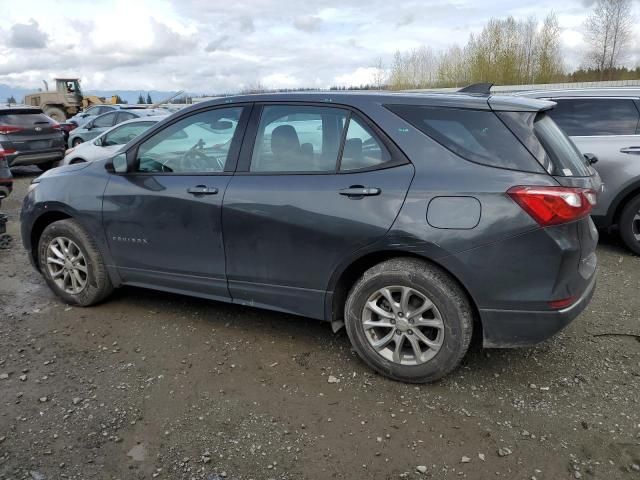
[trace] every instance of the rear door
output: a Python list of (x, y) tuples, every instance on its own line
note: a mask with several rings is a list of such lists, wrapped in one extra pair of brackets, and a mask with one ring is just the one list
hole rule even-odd
[(640, 116), (636, 101), (631, 98), (552, 98), (558, 104), (548, 113), (571, 138), (582, 153), (593, 153), (599, 160), (594, 166), (600, 175), (605, 188), (600, 192), (598, 202), (593, 211), (593, 215), (599, 217), (605, 216), (614, 198), (625, 188), (640, 177), (640, 139), (639, 130)]
[(401, 207), (414, 173), (413, 167), (377, 128), (357, 113), (345, 108), (314, 105), (269, 104), (257, 106), (244, 142), (238, 170), (228, 186), (223, 205), (223, 225), (229, 290), (235, 302), (268, 307), (316, 318), (324, 318), (324, 296), (332, 274), (340, 262), (353, 253), (383, 236), (392, 225)]

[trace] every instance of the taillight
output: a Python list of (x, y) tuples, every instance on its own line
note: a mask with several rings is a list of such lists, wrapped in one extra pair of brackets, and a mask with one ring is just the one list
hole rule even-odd
[(62, 126), (60, 124), (56, 123), (51, 125), (51, 128), (55, 130), (62, 130)]
[(21, 127), (20, 127), (9, 125), (0, 125), (0, 134), (7, 134), (19, 132), (25, 130)]
[(576, 297), (571, 297), (557, 300), (549, 301), (548, 303), (549, 307), (555, 310), (559, 310), (568, 307), (573, 304), (576, 300)]
[(0, 159), (4, 158), (7, 154), (8, 155), (16, 153), (16, 150), (14, 149), (2, 148), (1, 144), (0, 146)]
[(516, 186), (508, 189), (507, 194), (542, 226), (556, 225), (570, 222), (588, 216), (596, 202), (596, 192), (590, 189), (566, 187), (544, 186)]

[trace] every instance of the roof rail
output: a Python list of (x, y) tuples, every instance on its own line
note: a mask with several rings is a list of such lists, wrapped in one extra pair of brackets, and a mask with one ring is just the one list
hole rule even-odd
[(458, 90), (458, 93), (471, 93), (489, 95), (493, 83), (474, 83), (476, 84), (471, 84)]

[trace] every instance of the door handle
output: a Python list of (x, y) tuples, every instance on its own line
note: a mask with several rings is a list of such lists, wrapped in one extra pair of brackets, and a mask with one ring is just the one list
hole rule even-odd
[(620, 150), (621, 153), (633, 154), (637, 154), (640, 155), (640, 146), (632, 146), (628, 147), (622, 148)]
[(339, 190), (339, 195), (347, 196), (351, 198), (360, 198), (366, 196), (375, 196), (381, 194), (381, 189), (373, 187), (351, 186), (351, 187)]
[(196, 185), (198, 186), (188, 188), (187, 191), (188, 193), (196, 195), (213, 195), (218, 193), (218, 189), (214, 187), (215, 188), (210, 188), (204, 185)]

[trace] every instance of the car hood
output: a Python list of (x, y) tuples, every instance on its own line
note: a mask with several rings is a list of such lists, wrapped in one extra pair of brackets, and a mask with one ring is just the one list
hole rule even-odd
[(59, 176), (64, 175), (87, 168), (91, 164), (87, 163), (80, 163), (78, 164), (66, 165), (54, 168), (49, 170), (45, 172), (37, 178), (39, 180)]

